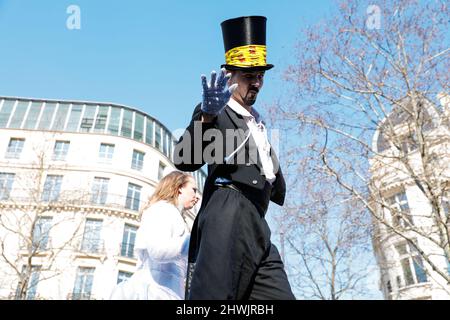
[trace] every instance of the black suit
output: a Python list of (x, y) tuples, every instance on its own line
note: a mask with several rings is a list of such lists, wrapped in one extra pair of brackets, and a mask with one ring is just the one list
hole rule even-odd
[[(284, 179), (275, 154), (271, 151), (272, 161), (276, 170), (276, 179), (270, 186), (261, 170), (261, 162), (254, 140), (250, 137), (243, 148), (226, 163), (224, 159), (242, 143), (247, 135), (248, 129), (243, 117), (235, 112), (227, 105), (212, 123), (201, 123), (201, 110), (199, 104), (195, 109), (190, 124), (176, 146), (174, 154), (175, 166), (181, 171), (196, 171), (208, 161), (208, 176), (205, 183), (201, 207), (193, 225), (189, 255), (189, 262), (196, 265), (190, 283), (190, 299), (294, 299), (277, 249), (270, 241), (270, 230), (264, 218), (269, 202), (272, 201), (280, 205), (284, 203), (286, 189)], [(221, 178), (232, 182), (232, 188), (218, 186), (216, 178)], [(207, 151), (211, 151), (211, 159), (205, 159)]]

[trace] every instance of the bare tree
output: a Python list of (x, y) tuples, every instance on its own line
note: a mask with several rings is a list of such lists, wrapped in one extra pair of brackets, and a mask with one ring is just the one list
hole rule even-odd
[(329, 300), (352, 299), (368, 297), (365, 286), (370, 274), (371, 257), (370, 246), (371, 225), (370, 220), (363, 207), (345, 192), (337, 190), (330, 178), (308, 166), (310, 160), (302, 159), (302, 175), (290, 176), (288, 180), (295, 177), (294, 181), (289, 182), (289, 190), (290, 196), (281, 213), (277, 217), (279, 230), (283, 235), (289, 255), (287, 266), (298, 298), (306, 299), (318, 299)]
[[(0, 204), (0, 262), (4, 265), (3, 287), (7, 287), (12, 294), (8, 297), (15, 299), (29, 299), (40, 298), (29, 292), (34, 292), (38, 283), (61, 275), (70, 265), (58, 263), (58, 259), (64, 256), (67, 262), (72, 258), (71, 253), (80, 245), (80, 235), (79, 231), (82, 225), (82, 219), (75, 217), (80, 215), (80, 204), (86, 203), (86, 192), (82, 190), (61, 191), (56, 194), (55, 186), (46, 181), (46, 177), (59, 168), (49, 162), (49, 153), (40, 147), (35, 147), (36, 161), (23, 167), (17, 164), (14, 182), (14, 194), (6, 194), (6, 185), (1, 186), (2, 200)], [(53, 238), (49, 235), (58, 232), (58, 236)]]
[[(448, 149), (447, 145), (449, 138), (448, 106), (441, 105), (448, 91), (450, 63), (448, 43), (449, 5), (443, 1), (422, 2), (405, 0), (379, 1), (374, 5), (368, 1), (340, 1), (338, 14), (306, 30), (298, 46), (297, 61), (286, 73), (286, 81), (295, 91), (292, 101), (274, 106), (273, 118), (277, 125), (288, 130), (291, 140), (296, 133), (302, 144), (290, 145), (292, 160), (307, 159), (309, 168), (333, 178), (337, 189), (369, 212), (376, 226), (375, 240), (393, 233), (408, 243), (425, 263), (424, 270), (428, 275), (441, 278), (444, 290), (449, 291), (450, 275), (433, 257), (438, 254), (450, 261), (450, 236), (445, 198), (449, 180)], [(392, 197), (393, 186), (412, 186), (418, 189), (431, 209), (415, 215), (409, 209), (399, 208)], [(305, 175), (303, 161), (297, 161), (293, 175)], [(426, 241), (439, 249), (430, 253), (423, 246)]]

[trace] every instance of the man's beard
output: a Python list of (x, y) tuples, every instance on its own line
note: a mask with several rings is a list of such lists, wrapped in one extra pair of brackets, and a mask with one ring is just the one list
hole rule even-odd
[(247, 106), (251, 106), (256, 102), (257, 96), (258, 91), (257, 90), (253, 90), (253, 91), (255, 91), (251, 93), (252, 90), (250, 90), (249, 90), (243, 100), (244, 100), (244, 102)]

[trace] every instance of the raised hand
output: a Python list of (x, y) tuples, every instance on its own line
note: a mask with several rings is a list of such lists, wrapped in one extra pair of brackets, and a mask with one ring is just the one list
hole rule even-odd
[(225, 74), (226, 70), (222, 67), (219, 77), (216, 82), (216, 72), (212, 70), (210, 83), (208, 86), (207, 80), (205, 75), (201, 75), (203, 89), (201, 110), (205, 113), (211, 115), (215, 115), (219, 114), (228, 102), (233, 92), (239, 84), (234, 84), (228, 87), (227, 83), (230, 77), (230, 74)]

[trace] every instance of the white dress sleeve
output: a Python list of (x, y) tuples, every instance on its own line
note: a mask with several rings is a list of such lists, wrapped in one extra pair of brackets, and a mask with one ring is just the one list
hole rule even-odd
[(142, 216), (141, 225), (137, 231), (135, 248), (139, 253), (139, 250), (145, 250), (150, 258), (163, 263), (176, 261), (181, 257), (186, 254), (189, 244), (190, 236), (184, 225), (184, 222), (178, 209), (173, 204), (161, 201), (154, 204), (145, 211)]

